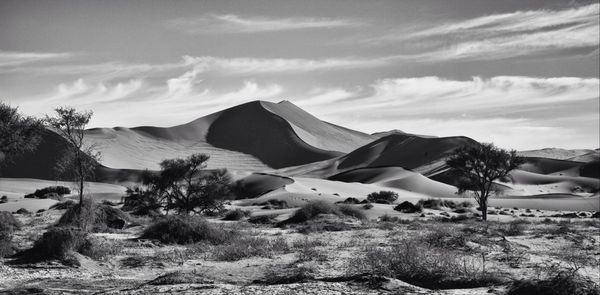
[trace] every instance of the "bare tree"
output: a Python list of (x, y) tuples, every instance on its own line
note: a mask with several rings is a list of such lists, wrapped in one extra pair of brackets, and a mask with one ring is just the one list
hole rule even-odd
[(488, 200), (493, 189), (493, 181), (507, 177), (509, 172), (517, 168), (524, 163), (524, 159), (518, 156), (515, 150), (508, 151), (497, 147), (490, 143), (486, 143), (475, 146), (465, 146), (457, 149), (451, 157), (447, 159), (446, 164), (455, 172), (460, 176), (458, 184), (459, 193), (472, 192), (482, 212), (482, 219), (487, 221), (487, 214)]
[(58, 163), (56, 168), (58, 172), (64, 175), (69, 175), (77, 180), (79, 188), (79, 205), (83, 204), (83, 194), (85, 181), (93, 177), (95, 169), (97, 168), (100, 153), (96, 151), (93, 145), (86, 144), (85, 140), (85, 128), (89, 121), (93, 113), (90, 111), (79, 112), (73, 108), (69, 107), (60, 107), (55, 109), (56, 113), (55, 117), (46, 116), (46, 124), (69, 142), (69, 148), (65, 153), (63, 157)]
[(44, 129), (42, 121), (36, 118), (23, 116), (18, 113), (18, 109), (14, 108), (7, 104), (0, 102), (0, 164), (12, 161), (15, 156), (27, 152), (35, 150), (41, 141), (41, 134)]

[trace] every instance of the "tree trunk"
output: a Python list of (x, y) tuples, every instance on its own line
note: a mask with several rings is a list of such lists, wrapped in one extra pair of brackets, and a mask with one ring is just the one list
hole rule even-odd
[(482, 213), (482, 219), (483, 221), (487, 221), (487, 208), (488, 206), (487, 201), (487, 197), (486, 195), (484, 199), (483, 197), (481, 204), (480, 205)]

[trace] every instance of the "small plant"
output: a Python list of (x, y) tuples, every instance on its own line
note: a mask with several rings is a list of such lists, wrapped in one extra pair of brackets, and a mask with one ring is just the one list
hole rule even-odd
[(97, 204), (91, 198), (86, 198), (81, 206), (72, 206), (68, 207), (66, 212), (62, 215), (56, 225), (66, 227), (80, 226), (84, 231), (99, 232), (108, 232), (115, 229), (122, 229), (129, 220), (129, 216), (119, 209), (103, 204)]
[(230, 241), (234, 238), (235, 233), (210, 224), (205, 220), (196, 216), (177, 216), (169, 215), (158, 220), (145, 229), (141, 236), (142, 239), (154, 239), (166, 244), (190, 244), (200, 242), (205, 242), (216, 245)]
[(5, 203), (9, 202), (8, 201), (8, 197), (6, 195), (2, 195), (4, 196), (0, 197), (0, 204)]
[(47, 187), (42, 189), (38, 189), (33, 193), (25, 195), (24, 198), (36, 198), (40, 199), (53, 198), (57, 198), (54, 196), (57, 196), (62, 197), (63, 195), (70, 194), (71, 192), (69, 188), (62, 186), (50, 186), (52, 187)]
[(15, 248), (12, 242), (13, 234), (16, 230), (20, 229), (22, 225), (10, 212), (4, 211), (0, 211), (0, 258), (10, 255), (14, 253)]
[(78, 266), (79, 262), (72, 254), (76, 252), (94, 259), (101, 259), (110, 254), (114, 254), (120, 250), (120, 247), (103, 239), (90, 237), (87, 233), (76, 228), (53, 227), (43, 234), (34, 244), (32, 248), (16, 254), (17, 259), (14, 263), (26, 263), (55, 260), (70, 266)]
[(216, 261), (234, 261), (250, 257), (272, 257), (274, 254), (288, 251), (289, 248), (286, 241), (281, 238), (272, 241), (268, 239), (260, 237), (251, 237), (243, 235), (235, 235), (237, 236), (226, 244), (217, 246), (212, 249), (212, 255)]
[(559, 271), (559, 272), (545, 279), (529, 280), (520, 280), (514, 281), (508, 290), (507, 295), (569, 295), (573, 294), (590, 295), (600, 295), (600, 288), (597, 282), (591, 280), (580, 275), (576, 272), (568, 271)]
[(223, 218), (223, 220), (227, 220), (231, 221), (243, 219), (244, 218), (250, 216), (250, 211), (244, 210), (237, 208), (238, 209), (232, 210), (227, 212)]
[(397, 200), (398, 198), (398, 194), (392, 191), (381, 191), (380, 192), (376, 192), (370, 193), (367, 197), (368, 202), (386, 204), (391, 204)]
[(166, 285), (189, 284), (211, 284), (214, 282), (207, 279), (200, 274), (195, 272), (190, 272), (176, 271), (162, 275), (154, 279), (146, 284), (153, 285)]
[(332, 204), (322, 201), (315, 201), (306, 204), (295, 212), (291, 217), (281, 224), (300, 223), (308, 221), (313, 219), (321, 214), (331, 214), (336, 215), (341, 217), (346, 216), (352, 217), (358, 219), (367, 219), (363, 212), (356, 208), (349, 206), (341, 205), (341, 206)]

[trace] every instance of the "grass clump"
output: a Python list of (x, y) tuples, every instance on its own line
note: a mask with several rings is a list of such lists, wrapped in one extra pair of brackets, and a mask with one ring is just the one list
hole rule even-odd
[(122, 229), (129, 220), (129, 216), (119, 209), (103, 204), (98, 204), (93, 201), (93, 199), (84, 199), (82, 206), (76, 205), (68, 207), (66, 212), (60, 218), (56, 225), (63, 227), (78, 227), (82, 228), (86, 231), (95, 232), (109, 232), (115, 229)]
[(214, 282), (205, 278), (201, 274), (194, 272), (189, 272), (178, 271), (174, 272), (171, 272), (160, 276), (154, 279), (146, 284), (153, 285), (165, 285), (188, 284), (211, 284)]
[(156, 221), (144, 230), (140, 238), (145, 239), (154, 239), (166, 244), (190, 244), (200, 242), (205, 242), (216, 245), (225, 243), (233, 239), (235, 233), (216, 226), (212, 225), (202, 218), (195, 216), (180, 216), (168, 215)]
[(473, 206), (474, 205), (467, 201), (460, 202), (458, 203), (451, 200), (433, 199), (422, 199), (418, 201), (417, 206), (419, 206), (419, 205), (423, 208), (431, 209), (440, 210), (444, 207), (452, 209), (468, 208), (473, 207)]
[(600, 295), (600, 287), (597, 283), (574, 272), (565, 272), (560, 272), (549, 278), (537, 280), (522, 280), (514, 281), (509, 288), (507, 295)]
[(73, 254), (76, 252), (94, 259), (101, 259), (106, 257), (119, 251), (121, 248), (105, 239), (91, 237), (88, 233), (76, 228), (57, 227), (53, 227), (43, 234), (39, 239), (35, 241), (33, 247), (16, 255), (17, 259), (14, 263), (34, 263), (38, 262), (56, 260), (66, 265), (73, 266), (78, 266), (79, 262)]
[(5, 257), (14, 254), (15, 248), (12, 242), (14, 232), (22, 227), (21, 222), (14, 217), (10, 212), (4, 211), (0, 211), (0, 257)]
[(217, 246), (212, 249), (212, 255), (215, 260), (220, 261), (235, 261), (251, 257), (272, 257), (276, 254), (285, 252), (289, 250), (289, 247), (285, 239), (279, 238), (272, 240), (266, 238), (241, 235), (238, 235), (226, 244)]
[(503, 282), (495, 274), (487, 272), (474, 261), (468, 257), (460, 257), (446, 250), (422, 247), (421, 243), (417, 240), (406, 240), (401, 243), (386, 247), (377, 247), (367, 248), (363, 255), (351, 261), (350, 270), (356, 273), (367, 273), (371, 275), (392, 277), (422, 287), (432, 289), (471, 288), (495, 285)]
[(256, 281), (256, 283), (261, 283), (267, 285), (274, 285), (289, 284), (306, 282), (314, 279), (314, 272), (311, 268), (304, 266), (299, 265), (295, 263), (290, 264), (281, 266), (279, 265), (275, 265), (269, 268), (266, 272), (263, 280)]
[(238, 220), (240, 220), (249, 216), (250, 216), (250, 211), (244, 210), (238, 208), (234, 210), (232, 210), (227, 212), (223, 218), (223, 220), (233, 221)]
[(381, 192), (376, 192), (370, 193), (367, 197), (367, 201), (374, 203), (388, 204), (392, 204), (394, 202), (398, 199), (398, 194), (392, 191), (379, 191)]
[(309, 221), (314, 219), (318, 216), (322, 214), (332, 214), (341, 217), (346, 216), (362, 220), (366, 219), (365, 214), (359, 209), (351, 206), (345, 205), (336, 205), (332, 204), (322, 201), (314, 201), (306, 204), (296, 211), (290, 218), (283, 222), (284, 224), (297, 223), (301, 223)]

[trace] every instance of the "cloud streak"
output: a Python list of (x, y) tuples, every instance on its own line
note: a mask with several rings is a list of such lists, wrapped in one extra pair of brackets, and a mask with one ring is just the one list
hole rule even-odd
[(333, 28), (354, 27), (363, 25), (363, 23), (354, 20), (327, 18), (297, 17), (287, 18), (249, 17), (245, 17), (233, 14), (213, 14), (195, 18), (180, 18), (171, 20), (167, 23), (168, 27), (190, 34), (221, 34), (228, 33), (232, 34), (247, 33), (268, 32), (298, 30), (324, 28)]
[(13, 66), (42, 61), (58, 59), (66, 58), (72, 55), (69, 53), (47, 53), (25, 52), (18, 52), (0, 51), (0, 67)]
[(396, 41), (411, 42), (423, 47), (420, 51), (425, 53), (412, 54), (412, 58), (422, 61), (469, 60), (491, 60), (525, 56), (563, 53), (570, 50), (586, 49), (592, 51), (598, 47), (600, 40), (598, 32), (600, 28), (599, 23), (600, 4), (594, 4), (561, 10), (546, 10), (518, 11), (510, 13), (489, 15), (466, 20), (451, 22), (405, 34), (397, 33), (369, 39), (369, 42), (386, 42)]

